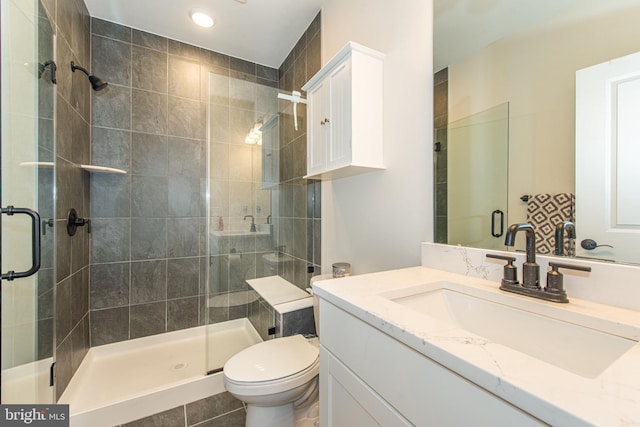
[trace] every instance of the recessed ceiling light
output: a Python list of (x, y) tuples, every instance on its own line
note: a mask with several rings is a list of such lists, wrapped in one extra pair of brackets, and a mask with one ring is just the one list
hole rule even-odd
[(208, 13), (203, 10), (199, 9), (192, 9), (189, 13), (192, 20), (198, 25), (207, 28), (214, 26), (214, 21), (212, 17)]

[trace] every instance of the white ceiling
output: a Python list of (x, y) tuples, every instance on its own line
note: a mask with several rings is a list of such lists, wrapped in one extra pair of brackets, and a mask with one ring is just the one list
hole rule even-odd
[(434, 0), (434, 71), (438, 71), (503, 38), (536, 25), (539, 30), (544, 30), (544, 25), (565, 25), (593, 18), (600, 15), (637, 7), (638, 0)]
[[(274, 68), (278, 68), (319, 11), (323, 0), (247, 0), (244, 4), (235, 0), (85, 0), (91, 16), (149, 32)], [(208, 11), (217, 23), (211, 28), (202, 28), (195, 25), (189, 17), (189, 12), (193, 7)]]
[(434, 0), (434, 71), (438, 71), (508, 35), (525, 28), (530, 25), (557, 12), (576, 0)]
[[(324, 0), (85, 0), (91, 16), (114, 22), (275, 68), (279, 67), (300, 37), (321, 8)], [(502, 38), (546, 18), (571, 5), (579, 5), (586, 15), (601, 13), (607, 9), (633, 3), (637, 0), (434, 0), (434, 71), (437, 71)], [(196, 26), (190, 19), (189, 11), (194, 8), (203, 9), (211, 13), (217, 23), (213, 27), (207, 29)], [(388, 25), (403, 25), (391, 21)]]

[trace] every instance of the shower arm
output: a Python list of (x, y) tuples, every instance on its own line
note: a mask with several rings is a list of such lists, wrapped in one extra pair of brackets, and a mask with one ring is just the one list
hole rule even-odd
[(307, 100), (302, 98), (301, 97), (301, 93), (298, 91), (292, 91), (291, 95), (284, 94), (282, 93), (278, 93), (278, 98), (290, 101), (293, 103), (294, 123), (294, 127), (296, 131), (298, 130), (297, 113), (297, 104), (300, 103), (307, 104)]

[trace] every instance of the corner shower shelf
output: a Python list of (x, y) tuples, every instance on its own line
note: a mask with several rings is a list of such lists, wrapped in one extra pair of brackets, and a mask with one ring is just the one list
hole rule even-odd
[(19, 166), (35, 166), (41, 168), (53, 168), (55, 163), (51, 162), (23, 162), (19, 164), (21, 165)]
[(107, 167), (92, 165), (87, 165), (83, 164), (82, 163), (81, 168), (90, 172), (108, 173), (115, 174), (128, 174), (125, 170)]

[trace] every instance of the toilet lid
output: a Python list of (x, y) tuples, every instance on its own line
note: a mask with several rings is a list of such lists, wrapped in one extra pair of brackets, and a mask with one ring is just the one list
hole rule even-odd
[(301, 335), (296, 335), (267, 341), (252, 346), (238, 353), (228, 360), (224, 366), (224, 375), (231, 380), (237, 382), (263, 382), (276, 380), (293, 375), (308, 368), (315, 362), (319, 354), (318, 348), (312, 345)]

